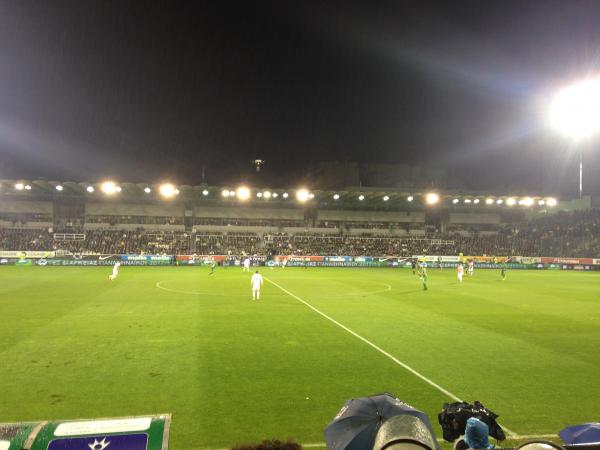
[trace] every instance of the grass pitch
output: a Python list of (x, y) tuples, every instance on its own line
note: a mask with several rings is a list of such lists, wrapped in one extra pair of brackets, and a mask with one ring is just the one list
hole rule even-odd
[[(118, 280), (109, 283), (110, 268), (0, 267), (0, 421), (105, 417), (170, 412), (174, 414), (170, 444), (176, 450), (225, 447), (272, 437), (291, 437), (303, 443), (321, 443), (323, 430), (346, 399), (388, 391), (429, 414), (440, 438), (436, 415), (449, 398), (432, 383), (467, 401), (479, 400), (501, 415), (500, 422), (519, 435), (554, 434), (567, 425), (599, 420), (600, 385), (600, 273), (533, 271), (509, 271), (507, 281), (501, 282), (498, 270), (479, 271), (459, 286), (453, 270), (429, 269), (429, 291), (423, 292), (418, 278), (406, 269), (260, 269), (266, 280), (260, 301), (251, 301), (250, 276), (236, 268), (220, 269), (211, 277), (205, 267), (122, 267)], [(420, 378), (397, 363), (407, 364), (427, 380)], [(396, 361), (378, 351), (375, 346), (389, 353)]]

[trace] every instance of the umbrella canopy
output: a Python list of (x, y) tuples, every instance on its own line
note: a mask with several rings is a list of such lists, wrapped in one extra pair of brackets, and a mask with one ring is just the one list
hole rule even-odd
[(585, 424), (568, 427), (559, 432), (559, 435), (566, 445), (583, 445), (600, 444), (600, 423), (589, 423)]
[[(373, 448), (379, 431), (383, 427), (385, 431), (385, 440), (380, 436), (378, 442), (385, 441), (386, 445), (393, 440), (395, 435), (397, 440), (410, 441), (415, 441), (435, 450), (440, 450), (428, 416), (424, 413), (415, 409), (388, 393), (365, 397), (348, 400), (325, 430), (324, 435), (329, 450), (369, 450)], [(414, 418), (401, 421), (391, 419), (398, 416), (404, 416)]]

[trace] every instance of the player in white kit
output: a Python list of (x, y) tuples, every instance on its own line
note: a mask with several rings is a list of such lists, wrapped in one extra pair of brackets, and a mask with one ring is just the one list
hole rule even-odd
[(250, 272), (250, 260), (249, 258), (245, 258), (243, 262), (243, 272)]
[(462, 282), (464, 270), (462, 263), (459, 263), (457, 267), (457, 276), (460, 284)]
[(119, 272), (120, 262), (118, 261), (114, 264), (112, 273), (113, 274), (109, 275), (109, 280), (113, 281), (113, 280), (117, 278)]
[(253, 300), (257, 300), (260, 299), (260, 289), (263, 283), (263, 278), (259, 273), (257, 270), (253, 275), (251, 279), (251, 283), (252, 293)]
[(469, 276), (473, 276), (474, 272), (474, 261), (469, 259), (468, 264), (467, 272)]

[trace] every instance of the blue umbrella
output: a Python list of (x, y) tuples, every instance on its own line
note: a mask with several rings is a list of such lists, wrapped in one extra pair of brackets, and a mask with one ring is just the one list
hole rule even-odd
[(365, 397), (348, 400), (325, 430), (324, 435), (329, 450), (372, 450), (376, 440), (386, 445), (395, 440), (410, 441), (416, 441), (434, 450), (439, 450), (439, 446), (428, 417), (425, 413), (415, 409), (388, 393)]
[(572, 426), (566, 428), (559, 432), (559, 435), (566, 445), (585, 445), (600, 444), (600, 423), (587, 423), (587, 424)]

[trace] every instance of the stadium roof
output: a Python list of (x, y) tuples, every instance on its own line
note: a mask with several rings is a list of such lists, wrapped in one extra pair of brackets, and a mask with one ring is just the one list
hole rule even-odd
[[(312, 190), (300, 187), (287, 189), (283, 188), (257, 187), (247, 186), (247, 190), (240, 191), (240, 186), (185, 185), (119, 182), (99, 182), (94, 183), (63, 181), (31, 180), (0, 180), (0, 195), (15, 198), (46, 199), (65, 199), (106, 200), (112, 198), (130, 202), (154, 202), (159, 201), (184, 202), (192, 204), (246, 204), (276, 207), (308, 206), (347, 209), (376, 209), (381, 210), (420, 209), (424, 207), (481, 208), (542, 207), (555, 206), (557, 202), (555, 198), (538, 195), (474, 192), (453, 192), (414, 190), (400, 190), (377, 188), (353, 188), (342, 190)], [(433, 196), (428, 203), (427, 196), (433, 192), (439, 196), (437, 202)]]

